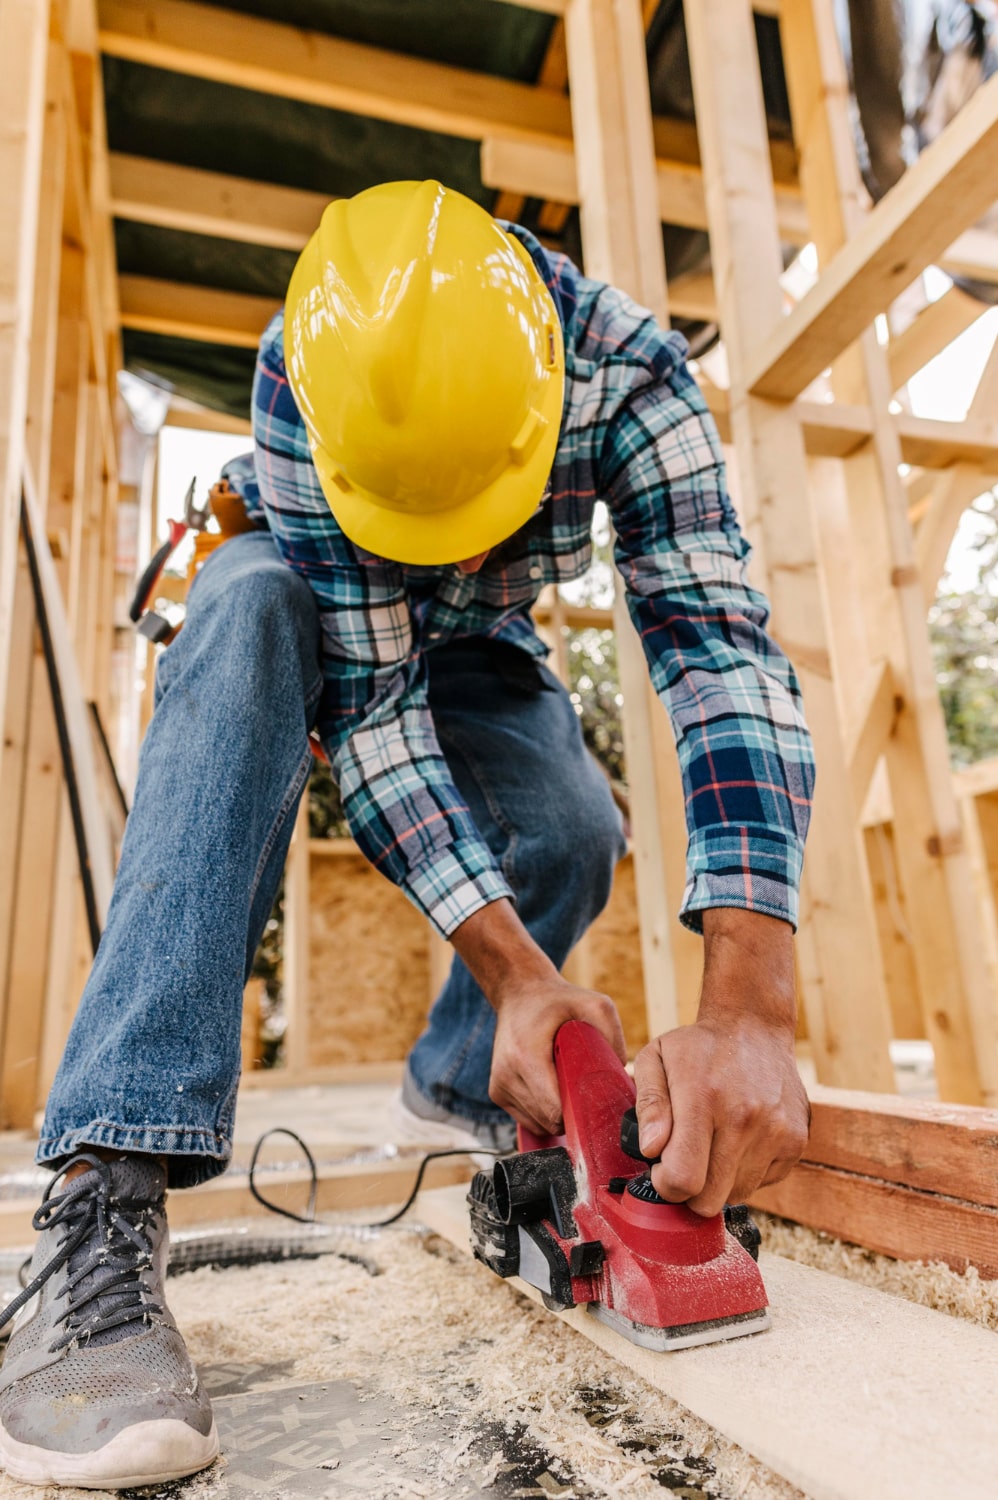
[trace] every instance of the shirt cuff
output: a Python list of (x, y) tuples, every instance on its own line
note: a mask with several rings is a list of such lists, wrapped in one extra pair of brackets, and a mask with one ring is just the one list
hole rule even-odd
[(799, 890), (803, 860), (803, 840), (783, 830), (751, 825), (716, 825), (696, 830), (690, 841), (687, 859), (687, 883), (680, 914), (681, 923), (694, 931), (702, 933), (702, 912), (707, 909), (725, 907), (755, 911), (790, 922), (796, 932), (799, 918)]
[(463, 859), (461, 842), (453, 844), (422, 865), (407, 872), (402, 885), (406, 895), (426, 916), (443, 937), (448, 938), (460, 925), (481, 908), (503, 898), (515, 899), (512, 889), (497, 868), (481, 868), (481, 844), (470, 842)]

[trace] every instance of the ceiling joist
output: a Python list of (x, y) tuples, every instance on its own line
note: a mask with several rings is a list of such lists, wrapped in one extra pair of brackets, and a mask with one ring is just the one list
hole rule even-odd
[[(400, 124), (469, 139), (511, 141), (572, 150), (570, 100), (563, 92), (486, 75), (186, 0), (99, 0), (100, 46), (107, 55), (204, 79)], [(694, 124), (659, 118), (654, 121), (656, 152), (661, 162), (694, 166), (700, 161)], [(782, 185), (796, 184), (796, 157), (789, 143), (773, 142), (773, 171)]]
[[(558, 203), (578, 204), (579, 194), (575, 160), (571, 142), (525, 142), (489, 137), (482, 141), (481, 172), (485, 186)], [(697, 163), (663, 158), (660, 153), (657, 162), (658, 211), (663, 223), (703, 230), (708, 226), (702, 171)], [(788, 243), (804, 245), (810, 238), (806, 214), (798, 190), (783, 183), (776, 189), (778, 216), (781, 233)]]
[(110, 158), (111, 204), (113, 214), (119, 218), (160, 227), (297, 251), (301, 249), (316, 228), (328, 196), (114, 152)]

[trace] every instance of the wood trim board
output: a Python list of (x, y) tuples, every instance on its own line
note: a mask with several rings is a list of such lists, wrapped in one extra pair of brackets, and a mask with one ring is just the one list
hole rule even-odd
[[(935, 1500), (942, 1495), (959, 1495), (962, 1500), (992, 1500), (998, 1461), (998, 1426), (993, 1419), (998, 1392), (998, 1337), (983, 1328), (766, 1253), (760, 1261), (771, 1302), (773, 1326), (767, 1333), (664, 1355), (636, 1347), (580, 1309), (554, 1315), (626, 1368), (681, 1404), (815, 1500)], [(416, 1205), (423, 1222), (460, 1248), (468, 1249), (467, 1212), (461, 1187), (423, 1193)], [(537, 1302), (540, 1295), (516, 1278), (511, 1286)], [(482, 1268), (484, 1299), (491, 1274)], [(505, 1294), (496, 1277), (494, 1295)]]

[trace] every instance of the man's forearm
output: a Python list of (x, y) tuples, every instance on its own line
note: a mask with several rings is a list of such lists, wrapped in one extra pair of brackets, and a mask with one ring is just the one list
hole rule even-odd
[(479, 985), (491, 1005), (498, 1010), (507, 995), (527, 986), (557, 981), (559, 977), (556, 967), (529, 935), (509, 899), (501, 899), (482, 907), (456, 929), (451, 938), (452, 944)]
[(736, 908), (714, 908), (703, 912), (704, 956), (704, 978), (699, 1018), (703, 1020), (750, 1016), (794, 1034), (797, 1015), (793, 933), (790, 923), (759, 913)]

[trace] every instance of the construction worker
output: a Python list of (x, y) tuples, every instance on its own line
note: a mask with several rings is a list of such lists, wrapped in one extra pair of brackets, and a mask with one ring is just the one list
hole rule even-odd
[(48, 1104), (37, 1159), (58, 1171), (35, 1218), (40, 1237), (0, 1380), (0, 1459), (19, 1480), (119, 1488), (193, 1473), (218, 1452), (210, 1407), (163, 1299), (164, 1187), (188, 1187), (221, 1172), (230, 1158), (244, 981), (275, 894), (318, 728), (355, 838), (369, 860), (404, 891), (457, 950), (451, 973), (409, 1058), (396, 1122), (479, 1146), (512, 1146), (512, 1120), (546, 1133), (560, 1124), (552, 1038), (567, 1018), (591, 1021), (623, 1056), (622, 1029), (611, 999), (563, 980), (561, 963), (605, 903), (623, 843), (619, 816), (565, 691), (548, 670), (528, 612), (541, 590), (587, 569), (594, 502), (604, 499), (614, 522), (616, 562), (656, 689), (668, 706), (680, 751), (690, 844), (682, 920), (705, 937), (699, 1020), (653, 1041), (635, 1062), (641, 1140), (659, 1193), (707, 1215), (786, 1173), (806, 1141), (807, 1103), (795, 1066), (792, 934), (813, 775), (811, 751), (792, 668), (766, 633), (766, 602), (745, 580), (746, 549), (727, 495), (720, 444), (677, 335), (661, 330), (647, 311), (456, 193), (431, 182), (386, 184), (329, 206), (292, 275), (285, 308), (262, 337), (253, 395), (254, 457), (229, 473), (264, 529), (234, 538), (211, 555), (193, 585), (185, 628), (159, 661), (157, 693), (107, 926)]

